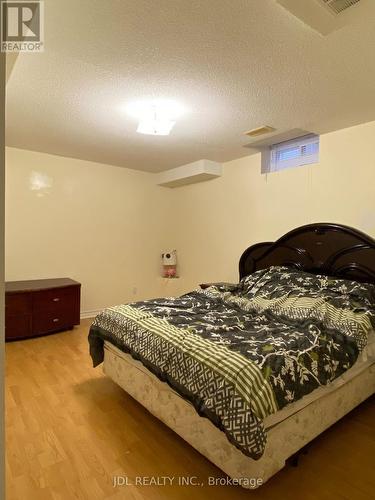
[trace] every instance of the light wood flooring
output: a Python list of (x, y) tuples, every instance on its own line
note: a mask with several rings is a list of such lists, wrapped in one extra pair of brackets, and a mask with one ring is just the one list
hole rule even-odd
[[(287, 466), (258, 490), (250, 491), (238, 487), (208, 486), (206, 478), (223, 476), (218, 469), (149, 413), (102, 373), (101, 366), (93, 370), (88, 353), (87, 336), (90, 320), (84, 320), (81, 326), (73, 330), (35, 339), (6, 343), (6, 382), (7, 500), (25, 500), (178, 499), (233, 499), (364, 500), (375, 499), (375, 397), (371, 398), (314, 441), (298, 467)], [(113, 487), (113, 476), (128, 476), (130, 481), (134, 481), (136, 476), (196, 476), (203, 486), (132, 486)]]

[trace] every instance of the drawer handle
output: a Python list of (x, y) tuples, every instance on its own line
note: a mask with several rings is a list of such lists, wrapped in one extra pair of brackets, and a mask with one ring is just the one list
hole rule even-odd
[(56, 297), (57, 298), (53, 298), (54, 303), (55, 302), (59, 302), (60, 300), (60, 298)]
[(59, 318), (56, 318), (52, 320), (54, 321), (52, 322), (57, 323), (59, 320)]

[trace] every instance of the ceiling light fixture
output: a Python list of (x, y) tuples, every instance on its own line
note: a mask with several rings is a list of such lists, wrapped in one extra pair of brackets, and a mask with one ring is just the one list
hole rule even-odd
[(138, 133), (152, 135), (169, 135), (176, 122), (176, 118), (180, 116), (186, 110), (179, 104), (170, 100), (154, 99), (156, 100), (142, 101), (131, 103), (127, 106), (127, 113), (131, 116), (139, 120), (139, 124), (137, 130)]

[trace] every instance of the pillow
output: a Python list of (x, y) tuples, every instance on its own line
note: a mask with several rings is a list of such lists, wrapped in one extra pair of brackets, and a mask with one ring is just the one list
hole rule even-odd
[(275, 299), (287, 296), (291, 298), (296, 297), (323, 298), (325, 302), (337, 308), (350, 310), (355, 313), (363, 312), (369, 316), (371, 324), (375, 329), (375, 285), (322, 275), (317, 275), (285, 266), (273, 266), (266, 269), (258, 271), (242, 279), (240, 283), (241, 294), (250, 299), (256, 296), (267, 299)]

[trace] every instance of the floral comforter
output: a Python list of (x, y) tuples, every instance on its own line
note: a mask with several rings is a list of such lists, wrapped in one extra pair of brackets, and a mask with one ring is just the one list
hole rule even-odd
[(108, 308), (96, 317), (89, 334), (90, 352), (95, 366), (103, 361), (104, 354), (103, 343), (107, 340), (140, 361), (150, 370), (192, 403), (200, 415), (208, 418), (225, 433), (228, 439), (245, 454), (255, 459), (262, 457), (266, 443), (263, 421), (268, 415), (301, 398), (318, 387), (328, 384), (352, 366), (366, 345), (369, 331), (375, 327), (375, 286), (310, 274), (285, 267), (272, 267), (254, 273), (236, 284), (213, 286), (175, 298), (162, 298)]

